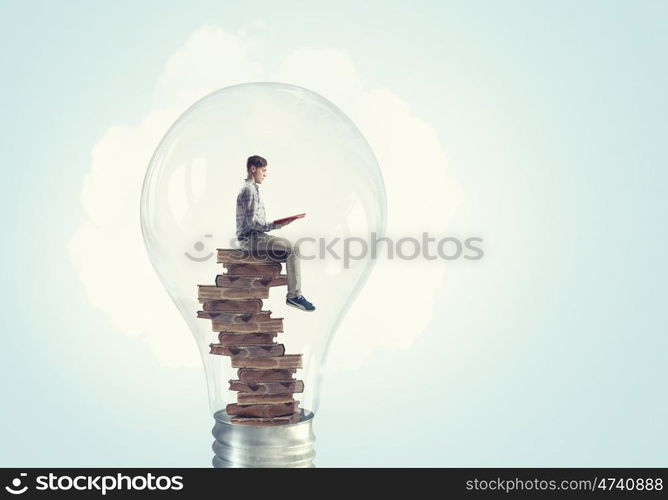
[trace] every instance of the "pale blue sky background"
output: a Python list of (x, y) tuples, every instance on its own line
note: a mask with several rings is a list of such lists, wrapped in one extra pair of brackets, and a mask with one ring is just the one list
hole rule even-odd
[(325, 380), (317, 426), (319, 466), (667, 466), (666, 322), (666, 159), (668, 8), (665, 2), (193, 2), (0, 2), (0, 7), (2, 196), (0, 213), (7, 236), (1, 254), (4, 341), (0, 357), (3, 390), (1, 466), (209, 466), (211, 423), (201, 371), (160, 367), (142, 341), (115, 333), (104, 316), (91, 309), (71, 265), (66, 246), (81, 217), (79, 196), (91, 149), (112, 123), (137, 121), (150, 106), (154, 82), (168, 56), (205, 23), (233, 30), (262, 18), (276, 54), (302, 46), (345, 48), (369, 81), (392, 90), (437, 131), (466, 196), (450, 230), (484, 235), (486, 256), (480, 263), (454, 263), (438, 295), (436, 317), (411, 351), (378, 353), (364, 368)]

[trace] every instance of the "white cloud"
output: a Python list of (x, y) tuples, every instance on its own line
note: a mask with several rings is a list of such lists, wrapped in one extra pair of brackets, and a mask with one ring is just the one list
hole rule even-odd
[[(345, 50), (303, 48), (286, 55), (273, 75), (251, 56), (257, 40), (241, 30), (236, 34), (227, 33), (220, 28), (204, 26), (194, 32), (187, 42), (170, 57), (156, 83), (153, 107), (139, 124), (112, 125), (93, 149), (91, 169), (85, 180), (81, 197), (84, 220), (71, 240), (70, 253), (92, 305), (103, 311), (115, 327), (126, 334), (142, 336), (160, 361), (170, 366), (192, 366), (200, 363), (183, 321), (155, 274), (146, 254), (138, 221), (139, 200), (142, 181), (150, 158), (161, 137), (181, 112), (198, 99), (222, 87), (249, 81), (279, 81), (306, 87), (326, 97), (351, 117), (368, 140), (379, 162), (385, 179), (388, 201), (388, 236), (418, 236), (422, 230), (446, 233), (444, 222), (457, 206), (459, 194), (456, 182), (448, 172), (445, 154), (434, 129), (412, 114), (408, 104), (388, 89), (372, 87), (356, 68), (350, 55)], [(397, 349), (409, 347), (432, 318), (434, 294), (444, 279), (443, 267), (416, 262), (381, 261), (377, 264), (364, 290), (342, 323), (330, 357), (331, 367), (357, 366), (378, 348)], [(429, 160), (429, 180), (422, 177), (419, 168), (424, 158)]]
[(252, 37), (244, 35), (242, 30), (239, 34), (230, 34), (217, 27), (204, 26), (194, 32), (182, 48), (178, 49), (167, 61), (162, 73), (158, 78), (155, 89), (154, 106), (159, 109), (166, 108), (174, 108), (182, 111), (202, 97), (220, 88), (249, 81), (263, 80), (266, 76), (261, 66), (252, 60), (250, 53), (254, 46)]

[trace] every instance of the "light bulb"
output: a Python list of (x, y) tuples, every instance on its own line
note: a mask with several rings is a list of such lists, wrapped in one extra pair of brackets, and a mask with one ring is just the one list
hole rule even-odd
[[(257, 82), (222, 88), (197, 101), (180, 116), (163, 137), (151, 159), (144, 180), (140, 207), (142, 232), (150, 259), (159, 277), (195, 338), (205, 368), (210, 408), (216, 418), (213, 466), (312, 465), (312, 421), (318, 410), (322, 369), (337, 326), (364, 284), (374, 263), (370, 239), (384, 236), (386, 213), (385, 189), (380, 170), (370, 146), (353, 122), (331, 102), (307, 89), (283, 83)], [(304, 312), (285, 305), (286, 287), (273, 287), (262, 308), (283, 319), (283, 329), (276, 341), (285, 345), (285, 354), (302, 354), (303, 368), (297, 371), (296, 378), (304, 381), (303, 393), (295, 395), (303, 412), (301, 422), (271, 427), (253, 427), (230, 423), (225, 406), (236, 401), (237, 393), (230, 390), (229, 380), (237, 379), (237, 369), (232, 367), (229, 357), (210, 354), (210, 344), (219, 342), (210, 322), (196, 316), (202, 306), (197, 297), (197, 285), (214, 285), (216, 276), (225, 272), (216, 259), (218, 249), (235, 248), (235, 200), (246, 176), (246, 159), (255, 154), (268, 159), (267, 176), (260, 189), (268, 221), (304, 212), (307, 216), (269, 234), (292, 240), (301, 255), (301, 291), (316, 307), (315, 312)], [(304, 448), (304, 454), (294, 457), (294, 450)]]

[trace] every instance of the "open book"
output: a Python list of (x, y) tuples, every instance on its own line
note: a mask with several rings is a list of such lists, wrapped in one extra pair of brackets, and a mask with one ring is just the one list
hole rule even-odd
[(291, 221), (297, 219), (305, 217), (306, 213), (302, 213), (302, 214), (295, 215), (279, 219), (273, 221), (273, 223), (277, 224)]

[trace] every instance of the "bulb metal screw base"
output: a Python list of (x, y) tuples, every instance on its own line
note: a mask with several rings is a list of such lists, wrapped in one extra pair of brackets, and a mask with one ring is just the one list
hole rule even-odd
[(213, 468), (283, 468), (314, 467), (315, 450), (313, 445), (315, 440), (312, 427), (313, 417), (312, 412), (302, 410), (302, 420), (294, 424), (267, 426), (252, 426), (236, 424), (231, 424), (229, 416), (225, 410), (220, 410), (214, 414), (215, 424), (212, 431), (215, 440), (212, 446), (215, 455), (212, 461)]

